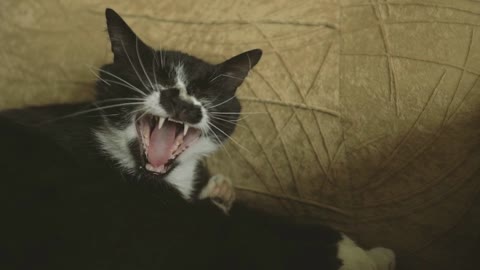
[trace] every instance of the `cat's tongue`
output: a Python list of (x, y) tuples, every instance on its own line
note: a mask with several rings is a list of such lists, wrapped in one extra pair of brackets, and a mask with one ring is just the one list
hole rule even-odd
[(156, 167), (163, 165), (167, 163), (172, 153), (173, 148), (175, 140), (176, 128), (176, 124), (166, 121), (160, 130), (156, 125), (153, 129), (154, 129), (150, 136), (150, 140), (148, 148), (148, 152), (147, 158), (150, 164)]

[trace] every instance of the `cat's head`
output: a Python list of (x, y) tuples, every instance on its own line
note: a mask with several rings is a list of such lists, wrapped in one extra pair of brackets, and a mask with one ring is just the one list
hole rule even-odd
[(214, 151), (233, 133), (241, 108), (240, 104), (235, 95), (236, 89), (240, 86), (250, 70), (258, 63), (263, 53), (259, 49), (245, 52), (218, 64), (211, 64), (182, 52), (167, 50), (156, 50), (148, 46), (138, 37), (118, 14), (110, 9), (106, 9), (106, 16), (109, 36), (114, 57), (113, 63), (103, 66), (100, 70), (97, 85), (97, 104), (103, 108), (104, 125), (97, 130), (96, 134), (104, 150), (124, 169), (134, 174), (145, 173), (155, 177), (162, 177), (169, 174), (172, 169), (182, 163), (197, 159)]

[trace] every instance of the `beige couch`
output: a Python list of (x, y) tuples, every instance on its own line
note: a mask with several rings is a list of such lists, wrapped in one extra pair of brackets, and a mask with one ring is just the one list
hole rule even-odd
[(230, 143), (209, 162), (213, 171), (224, 173), (234, 179), (240, 199), (267, 210), (307, 221), (328, 223), (349, 233), (365, 245), (383, 245), (397, 250), (400, 269), (480, 269), (475, 263), (480, 255), (480, 72), (480, 1), (454, 0), (338, 0), (272, 1), (236, 0), (86, 1), (48, 0), (42, 1), (0, 0), (0, 60), (0, 109), (35, 104), (89, 100), (92, 96), (92, 84), (95, 78), (90, 69), (111, 60), (103, 10), (108, 6), (117, 10), (144, 40), (159, 47), (182, 50), (215, 62), (245, 50), (259, 47), (265, 51), (263, 59), (239, 91), (245, 114), (234, 136), (236, 143)]

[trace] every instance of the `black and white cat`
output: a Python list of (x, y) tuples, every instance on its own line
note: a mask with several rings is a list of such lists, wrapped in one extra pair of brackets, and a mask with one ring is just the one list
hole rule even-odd
[(0, 160), (2, 229), (0, 235), (0, 269), (341, 269), (378, 270), (395, 269), (395, 259), (392, 251), (383, 247), (365, 251), (343, 234), (325, 226), (296, 224), (249, 209), (239, 204), (232, 204), (234, 192), (227, 178), (218, 175), (211, 177), (201, 159), (219, 148), (233, 132), (241, 110), (235, 91), (262, 56), (261, 50), (252, 50), (215, 65), (178, 51), (154, 50), (139, 39), (121, 17), (109, 8), (105, 13), (115, 61), (98, 70), (95, 101), (91, 103), (55, 105), (0, 112)]

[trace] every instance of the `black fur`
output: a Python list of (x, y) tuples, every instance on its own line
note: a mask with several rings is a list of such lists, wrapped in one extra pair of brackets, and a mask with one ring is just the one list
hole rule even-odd
[[(320, 226), (300, 226), (246, 208), (236, 203), (228, 217), (208, 200), (185, 201), (175, 189), (168, 186), (158, 177), (140, 170), (132, 174), (119, 170), (114, 161), (103, 154), (92, 131), (105, 124), (104, 114), (110, 123), (120, 126), (127, 125), (124, 108), (120, 107), (103, 110), (95, 113), (61, 118), (86, 108), (95, 108), (90, 104), (71, 104), (5, 111), (0, 114), (1, 214), (0, 269), (277, 269), (338, 269), (342, 263), (337, 259), (337, 242), (342, 238), (339, 232)], [(193, 79), (188, 91), (198, 97), (217, 97), (217, 104), (231, 98), (250, 68), (258, 62), (260, 51), (252, 51), (233, 58), (220, 65), (212, 65), (179, 52), (163, 52), (169, 61), (180, 59), (185, 62), (188, 76)], [(131, 42), (136, 36), (113, 10), (107, 10), (107, 19), (115, 57), (114, 63), (103, 67), (107, 71), (121, 75), (141, 89), (146, 90), (132, 73), (130, 64), (125, 62), (125, 50), (133, 50), (139, 43), (144, 64), (151, 60), (155, 52), (140, 40), (135, 44)], [(106, 83), (110, 79), (107, 74), (101, 74), (102, 80), (97, 83), (97, 101), (136, 95), (120, 85), (113, 86)], [(178, 104), (173, 88), (170, 99), (172, 110), (178, 111), (178, 117), (195, 121), (195, 113), (180, 116), (186, 104)], [(199, 163), (196, 175), (196, 195), (209, 176), (206, 167)], [(240, 112), (238, 100), (234, 98), (214, 109), (223, 112)], [(222, 77), (210, 84), (201, 79), (216, 74), (229, 74), (236, 78)], [(223, 132), (231, 135), (235, 126), (223, 126)], [(132, 143), (131, 153), (140, 153), (138, 143)], [(158, 77), (168, 81), (168, 72)], [(188, 107), (187, 112), (196, 110)]]

